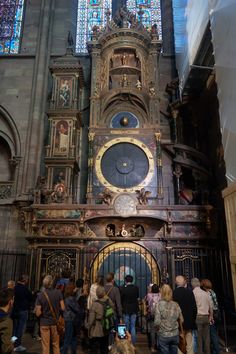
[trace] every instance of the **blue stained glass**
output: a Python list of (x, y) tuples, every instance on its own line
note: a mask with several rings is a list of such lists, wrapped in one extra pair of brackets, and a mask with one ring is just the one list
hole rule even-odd
[(0, 54), (10, 54), (12, 53), (16, 54), (19, 52), (22, 22), (24, 6), (24, 0), (0, 0)]
[(92, 28), (96, 25), (100, 28), (104, 27), (106, 23), (106, 16), (105, 14), (107, 10), (111, 11), (112, 5), (112, 0), (78, 0), (77, 24), (76, 47), (76, 53), (87, 53), (87, 41), (91, 39)]
[(161, 6), (160, 4), (161, 0), (127, 0), (127, 9), (139, 17), (137, 18), (140, 19), (140, 17), (138, 14), (139, 10), (141, 9), (143, 13), (142, 16), (142, 22), (145, 27), (150, 30), (153, 25), (156, 24), (160, 40), (162, 38), (161, 21)]

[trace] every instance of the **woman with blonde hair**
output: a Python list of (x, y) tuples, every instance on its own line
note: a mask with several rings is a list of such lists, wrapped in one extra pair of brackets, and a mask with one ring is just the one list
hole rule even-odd
[(172, 294), (173, 296), (172, 290), (170, 286), (166, 284), (164, 284), (161, 289), (161, 300), (157, 304), (155, 308), (155, 312), (154, 323), (158, 328), (158, 343), (160, 350), (161, 354), (165, 354), (167, 353), (174, 354), (178, 354), (179, 330), (179, 320), (182, 324), (183, 318), (180, 307), (177, 303), (172, 300)]

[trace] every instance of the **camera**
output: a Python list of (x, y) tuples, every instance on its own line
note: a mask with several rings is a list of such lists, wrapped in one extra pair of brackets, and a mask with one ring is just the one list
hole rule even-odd
[(125, 324), (118, 324), (118, 338), (122, 339), (126, 339), (127, 338), (126, 333), (126, 328)]

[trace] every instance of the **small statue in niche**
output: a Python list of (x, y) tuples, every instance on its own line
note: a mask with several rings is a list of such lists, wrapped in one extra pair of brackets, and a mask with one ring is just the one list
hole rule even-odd
[(131, 230), (130, 228), (129, 235), (132, 237), (136, 237), (136, 225), (132, 225)]
[(41, 176), (38, 176), (36, 184), (36, 188), (34, 192), (34, 203), (37, 204), (46, 204), (50, 203), (52, 190), (47, 189), (46, 182), (46, 178)]
[(140, 225), (136, 225), (135, 232), (135, 236), (140, 238), (144, 236), (144, 228)]
[(130, 81), (128, 81), (127, 76), (127, 74), (123, 74), (122, 78), (122, 82), (121, 80), (120, 85), (123, 87), (128, 87), (130, 85)]
[(142, 88), (142, 84), (140, 80), (138, 79), (135, 85), (138, 90), (141, 90)]
[(151, 34), (154, 36), (158, 36), (157, 24), (153, 24), (151, 28)]
[(127, 65), (127, 57), (125, 53), (123, 53), (123, 55), (121, 57), (121, 62), (122, 66), (125, 65)]
[(111, 204), (113, 197), (113, 193), (107, 188), (106, 187), (102, 193), (99, 193), (99, 197), (101, 197), (103, 203), (108, 204), (106, 205), (111, 205)]
[(99, 33), (99, 26), (95, 25), (92, 27), (92, 36), (95, 38), (97, 38)]
[(67, 197), (66, 190), (66, 188), (64, 184), (63, 183), (59, 183), (55, 185), (54, 188), (53, 192), (51, 194), (51, 201), (55, 203), (62, 203), (64, 202), (66, 197)]
[(147, 205), (148, 203), (148, 196), (152, 195), (150, 191), (145, 191), (145, 188), (141, 188), (141, 190), (136, 190), (135, 193), (136, 191), (138, 201), (140, 205)]
[(105, 232), (106, 236), (109, 237), (114, 237), (115, 236), (113, 228), (112, 229), (111, 225), (107, 225)]

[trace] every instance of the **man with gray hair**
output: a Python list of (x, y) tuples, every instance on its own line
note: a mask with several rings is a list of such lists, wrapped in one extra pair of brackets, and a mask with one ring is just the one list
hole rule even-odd
[[(45, 290), (39, 293), (36, 300), (36, 305), (35, 310), (36, 316), (40, 317), (40, 330), (42, 342), (42, 354), (50, 354), (50, 340), (52, 345), (53, 350), (53, 354), (60, 354), (59, 340), (59, 336), (57, 331), (56, 322), (54, 316), (51, 311), (50, 307), (52, 306), (58, 321), (59, 317), (60, 311), (64, 311), (65, 307), (62, 292), (58, 289), (53, 289), (53, 279), (51, 275), (46, 275), (43, 280), (43, 286)], [(51, 306), (49, 304), (50, 301)]]
[(197, 319), (196, 317), (197, 330), (198, 354), (203, 354), (203, 343), (204, 345), (204, 351), (206, 354), (210, 354), (210, 338), (209, 325), (213, 318), (213, 313), (212, 304), (209, 296), (207, 292), (206, 292), (200, 288), (200, 282), (198, 278), (193, 278), (191, 281), (191, 285), (192, 285), (197, 307)]
[(187, 354), (193, 354), (193, 339), (192, 332), (196, 327), (196, 322), (197, 308), (195, 298), (192, 291), (187, 288), (187, 282), (185, 277), (181, 275), (177, 275), (175, 280), (177, 288), (173, 292), (173, 300), (177, 302), (181, 309), (183, 316), (184, 320), (183, 325), (184, 332), (187, 346), (186, 345)]

